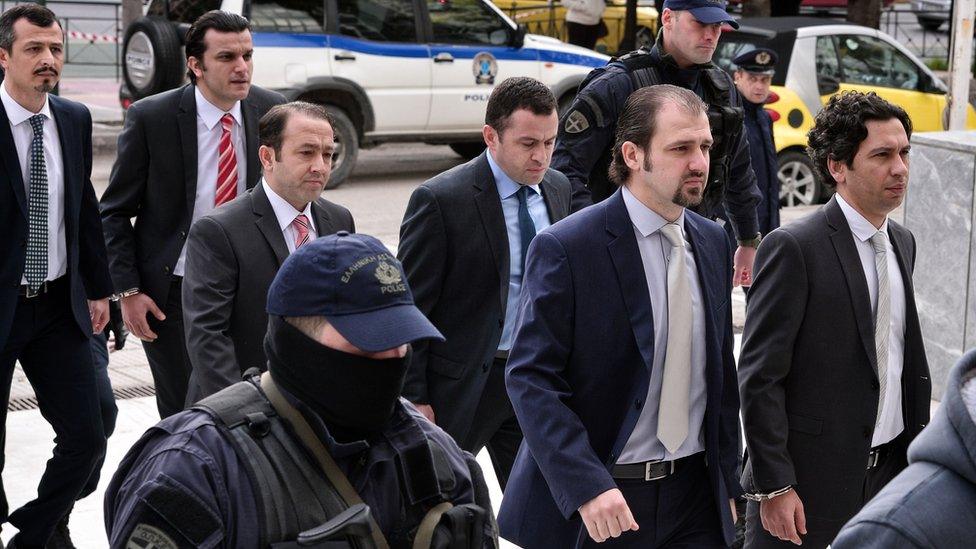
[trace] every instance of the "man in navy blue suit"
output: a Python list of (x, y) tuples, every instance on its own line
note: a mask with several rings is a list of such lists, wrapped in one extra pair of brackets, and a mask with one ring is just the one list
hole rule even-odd
[(18, 359), (35, 391), (42, 414), (54, 429), (56, 446), (38, 486), (37, 497), (9, 515), (5, 494), (0, 490), (0, 522), (8, 521), (20, 530), (9, 547), (45, 547), (54, 528), (83, 492), (87, 481), (106, 449), (89, 338), (104, 329), (109, 317), (108, 298), (113, 291), (95, 194), (91, 182), (91, 115), (83, 105), (48, 94), (58, 82), (64, 58), (63, 33), (51, 10), (32, 4), (22, 4), (7, 10), (0, 18), (0, 64), (6, 73), (0, 91), (0, 235), (0, 410), (0, 425), (4, 424), (12, 374)]
[(708, 154), (712, 141), (704, 103), (690, 91), (668, 85), (643, 88), (630, 96), (618, 123), (610, 176), (621, 187), (611, 198), (560, 221), (537, 235), (530, 246), (516, 335), (506, 371), (507, 389), (525, 435), (499, 512), (500, 535), (524, 547), (584, 547), (606, 542), (613, 547), (727, 547), (733, 539), (733, 499), (743, 494), (736, 475), (738, 409), (730, 304), (732, 256), (722, 227), (685, 209), (701, 201), (708, 173)]

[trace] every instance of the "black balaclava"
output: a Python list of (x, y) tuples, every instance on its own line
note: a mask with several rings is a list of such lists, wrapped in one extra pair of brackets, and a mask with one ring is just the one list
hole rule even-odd
[(268, 331), (264, 343), (270, 373), (275, 382), (321, 417), (333, 437), (341, 443), (364, 439), (381, 431), (393, 414), (394, 406), (400, 396), (411, 354), (410, 349), (403, 358), (373, 359), (351, 354), (329, 348), (313, 340), (279, 316), (270, 315)]

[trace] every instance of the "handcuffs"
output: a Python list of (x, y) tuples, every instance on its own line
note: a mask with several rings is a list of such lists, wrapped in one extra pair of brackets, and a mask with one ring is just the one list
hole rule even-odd
[(746, 493), (742, 496), (749, 501), (760, 502), (769, 500), (787, 493), (794, 488), (791, 484), (785, 487), (768, 493)]

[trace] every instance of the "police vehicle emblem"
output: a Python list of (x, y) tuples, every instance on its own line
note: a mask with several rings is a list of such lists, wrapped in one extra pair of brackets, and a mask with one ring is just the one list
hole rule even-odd
[(567, 133), (574, 134), (581, 133), (589, 128), (589, 123), (586, 117), (578, 110), (574, 110), (567, 116), (564, 128)]
[(144, 523), (140, 523), (134, 529), (127, 540), (126, 549), (179, 549), (177, 544), (165, 533), (160, 529)]
[(375, 275), (379, 282), (384, 285), (396, 284), (401, 282), (402, 278), (399, 269), (385, 262), (380, 262), (375, 271)]
[(762, 65), (766, 65), (770, 63), (771, 57), (769, 53), (765, 52), (759, 52), (756, 56), (755, 60), (757, 64)]
[(474, 56), (472, 69), (476, 84), (485, 84), (490, 85), (494, 84), (498, 69), (497, 61), (493, 55), (487, 52), (480, 52)]

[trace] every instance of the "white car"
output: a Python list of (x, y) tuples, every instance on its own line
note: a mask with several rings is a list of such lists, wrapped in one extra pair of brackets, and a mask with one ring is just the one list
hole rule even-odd
[(137, 99), (181, 85), (185, 70), (180, 49), (188, 24), (210, 8), (245, 14), (251, 21), (255, 49), (253, 84), (281, 92), (290, 99), (302, 99), (325, 105), (334, 117), (339, 148), (329, 187), (340, 185), (352, 170), (359, 148), (391, 141), (410, 141), (449, 145), (462, 156), (473, 157), (485, 148), (481, 136), (487, 99), (495, 83), (512, 76), (532, 76), (550, 86), (562, 107), (570, 103), (580, 82), (595, 67), (605, 65), (609, 57), (544, 36), (528, 35), (487, 0), (270, 0), (180, 0), (152, 0), (144, 17), (129, 26), (123, 46), (125, 84), (121, 97)]

